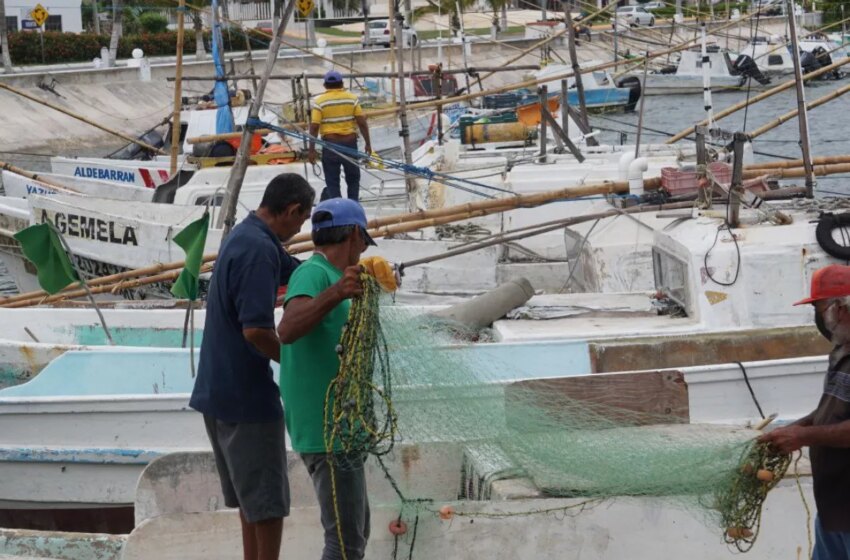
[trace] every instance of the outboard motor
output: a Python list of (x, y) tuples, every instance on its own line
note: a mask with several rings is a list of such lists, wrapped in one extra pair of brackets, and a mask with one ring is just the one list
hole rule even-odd
[[(731, 64), (730, 70), (733, 75), (737, 75), (745, 77), (745, 78), (754, 79), (761, 84), (765, 85), (770, 83), (770, 79), (764, 75), (758, 67), (757, 63), (750, 56), (742, 54), (738, 56), (733, 64)], [(728, 61), (728, 53), (726, 56)]]
[(818, 46), (811, 52), (815, 56), (821, 67), (830, 66), (833, 62), (833, 61), (828, 51), (822, 46)]
[[(818, 46), (810, 53), (814, 57), (819, 69), (822, 68), (834, 64), (829, 52), (822, 46)], [(838, 69), (836, 69), (823, 76), (823, 79), (840, 79), (841, 75)]]
[[(137, 144), (131, 143), (115, 152), (108, 157), (111, 159), (136, 160), (151, 160), (155, 154), (151, 154), (146, 150)], [(157, 130), (152, 130), (136, 138), (139, 140), (156, 148), (163, 148), (165, 144), (163, 137)]]
[(817, 58), (814, 53), (805, 51), (801, 51), (800, 56), (800, 62), (802, 69), (803, 73), (809, 73), (819, 69), (821, 66)]
[(616, 84), (618, 88), (625, 88), (629, 89), (629, 95), (628, 102), (624, 108), (624, 112), (633, 112), (635, 109), (642, 93), (641, 82), (640, 78), (633, 76), (627, 76), (617, 81)]
[(152, 201), (158, 203), (173, 203), (177, 189), (186, 184), (194, 174), (194, 170), (180, 170), (168, 181), (156, 187)]

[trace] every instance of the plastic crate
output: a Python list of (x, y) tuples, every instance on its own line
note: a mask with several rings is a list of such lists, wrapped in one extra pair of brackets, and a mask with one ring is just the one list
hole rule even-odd
[[(662, 188), (672, 196), (678, 196), (692, 194), (698, 192), (698, 184), (696, 166), (687, 166), (682, 168), (665, 167), (661, 169), (661, 180)], [(730, 165), (720, 162), (714, 162), (707, 165), (708, 169), (718, 183), (728, 186), (731, 182), (731, 178), (732, 170)]]

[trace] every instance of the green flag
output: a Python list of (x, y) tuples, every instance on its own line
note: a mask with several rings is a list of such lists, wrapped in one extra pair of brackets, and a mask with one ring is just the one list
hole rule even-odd
[(203, 217), (190, 224), (176, 235), (173, 240), (178, 245), (185, 251), (186, 255), (184, 267), (171, 289), (171, 293), (177, 297), (192, 300), (197, 299), (199, 276), (208, 229), (209, 219), (209, 213), (205, 212)]
[(70, 284), (80, 281), (63, 247), (58, 235), (47, 222), (29, 227), (13, 235), (20, 242), (24, 255), (36, 266), (39, 285), (50, 294), (58, 293)]

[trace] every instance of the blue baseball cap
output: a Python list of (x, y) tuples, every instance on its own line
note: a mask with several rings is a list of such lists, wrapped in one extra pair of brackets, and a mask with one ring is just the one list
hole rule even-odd
[(331, 84), (329, 85), (341, 84), (343, 83), (343, 79), (341, 74), (338, 71), (332, 70), (327, 72), (324, 76), (324, 84)]
[[(366, 215), (362, 206), (357, 202), (353, 200), (342, 198), (334, 198), (320, 202), (314, 209), (312, 217), (312, 231), (317, 231), (328, 228), (333, 227), (353, 225), (359, 226), (367, 244), (373, 246), (377, 245), (368, 233), (368, 229)], [(329, 213), (330, 217), (317, 222), (315, 218), (318, 213)]]

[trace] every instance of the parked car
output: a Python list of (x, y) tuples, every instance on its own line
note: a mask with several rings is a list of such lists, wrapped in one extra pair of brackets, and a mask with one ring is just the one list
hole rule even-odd
[(664, 2), (656, 1), (651, 1), (641, 5), (642, 8), (648, 12), (652, 12), (655, 10), (666, 8), (666, 4)]
[[(382, 45), (386, 48), (390, 48), (390, 24), (388, 19), (381, 20), (373, 20), (368, 23), (367, 31), (361, 32), (361, 44), (364, 48), (374, 45)], [(418, 41), (418, 36), (416, 30), (411, 28), (407, 23), (403, 23), (403, 47), (411, 47), (417, 45)]]
[(259, 31), (270, 35), (274, 35), (273, 25), (272, 21), (260, 21), (255, 25), (255, 29)]
[(761, 15), (773, 16), (782, 15), (784, 12), (784, 6), (785, 2), (782, 0), (756, 0), (752, 2), (751, 11), (755, 11), (761, 9)]
[(617, 9), (615, 15), (615, 25), (620, 28), (629, 27), (635, 27), (643, 25), (653, 26), (655, 22), (655, 17), (641, 6), (624, 6)]

